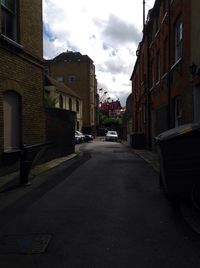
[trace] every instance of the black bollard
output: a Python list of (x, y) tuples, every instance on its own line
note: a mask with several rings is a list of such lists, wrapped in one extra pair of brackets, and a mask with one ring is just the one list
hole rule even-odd
[(29, 181), (28, 180), (30, 170), (31, 166), (31, 162), (28, 159), (28, 150), (26, 145), (24, 144), (21, 149), (20, 164), (20, 185), (30, 185)]

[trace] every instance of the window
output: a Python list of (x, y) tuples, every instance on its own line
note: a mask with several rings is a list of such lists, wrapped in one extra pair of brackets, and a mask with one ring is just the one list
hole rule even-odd
[(156, 82), (159, 82), (160, 80), (160, 50), (158, 50), (156, 56)]
[(163, 51), (164, 49), (163, 54), (163, 73), (164, 75), (167, 71), (168, 67), (168, 38), (166, 37), (164, 41)]
[(76, 100), (76, 110), (78, 113), (80, 109), (79, 100)]
[(149, 30), (149, 37), (148, 35), (149, 39), (149, 44), (150, 46), (153, 40), (153, 30), (151, 25), (151, 28)]
[(57, 79), (57, 81), (61, 82), (65, 81), (64, 80), (63, 76), (58, 76)]
[(182, 47), (183, 31), (183, 25), (181, 19), (179, 18), (176, 22), (174, 26), (174, 58), (175, 64), (182, 56)]
[(154, 65), (153, 60), (151, 60), (150, 65), (150, 88), (154, 86), (154, 69), (153, 71)]
[(142, 58), (141, 67), (141, 80), (144, 81), (144, 54), (142, 54)]
[(44, 73), (45, 75), (49, 75), (49, 68), (48, 67), (44, 67)]
[(179, 96), (175, 98), (175, 126), (177, 126), (181, 125), (182, 113), (182, 98), (183, 97)]
[(59, 108), (62, 109), (63, 109), (63, 96), (61, 95), (59, 95)]
[(17, 11), (16, 13), (17, 7), (17, 0), (1, 0), (1, 22), (1, 30), (2, 34), (11, 39), (15, 41), (17, 41)]
[(155, 25), (154, 23), (155, 30), (155, 34), (158, 30), (159, 24), (159, 14), (156, 14), (155, 17), (155, 23), (154, 21)]
[(194, 88), (193, 91), (193, 97), (194, 99), (193, 98), (194, 106), (194, 122), (196, 122), (200, 123), (200, 86), (198, 86)]
[(69, 109), (71, 112), (72, 108), (72, 100), (73, 99), (69, 98)]
[(68, 81), (69, 83), (73, 83), (77, 80), (76, 79), (75, 75), (72, 75), (68, 76)]
[(164, 16), (167, 10), (167, 1), (163, 1), (163, 16)]

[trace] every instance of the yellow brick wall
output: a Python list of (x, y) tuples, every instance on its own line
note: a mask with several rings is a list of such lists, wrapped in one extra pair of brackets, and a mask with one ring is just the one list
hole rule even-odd
[[(50, 76), (51, 76), (56, 79), (58, 77), (63, 75), (64, 81), (62, 81), (78, 94), (81, 98), (83, 102), (82, 101), (83, 109), (83, 126), (86, 127), (90, 127), (94, 125), (94, 121), (92, 125), (91, 118), (91, 106), (94, 102), (94, 100), (91, 100), (90, 87), (90, 64), (88, 63), (80, 62), (82, 63), (76, 62), (54, 62), (49, 65)], [(76, 77), (76, 82), (74, 83), (69, 83), (68, 80), (68, 76), (70, 75), (75, 75)]]
[(33, 0), (29, 1), (25, 0), (20, 0), (19, 3), (19, 8), (20, 36), (20, 41), (21, 45), (23, 45), (25, 50), (35, 56), (41, 58), (43, 57), (42, 33), (42, 1), (40, 0)]
[[(22, 104), (21, 111), (22, 116), (21, 121), (22, 143), (31, 144), (40, 143), (45, 141), (45, 123), (43, 99), (43, 60), (42, 21), (42, 0), (34, 0), (30, 1), (24, 0), (19, 0), (19, 28), (20, 36), (19, 43), (24, 47), (20, 48), (7, 42), (1, 38), (3, 42), (0, 42), (0, 115), (0, 153), (2, 153), (4, 141), (3, 140), (4, 131), (3, 114), (3, 93), (7, 90), (16, 90), (21, 96), (21, 100)], [(0, 14), (0, 22), (1, 20), (1, 12)]]

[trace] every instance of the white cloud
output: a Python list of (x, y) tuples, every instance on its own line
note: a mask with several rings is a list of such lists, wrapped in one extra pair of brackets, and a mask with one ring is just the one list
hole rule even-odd
[[(135, 53), (138, 43), (142, 37), (142, 0), (125, 0), (122, 2), (114, 0), (103, 0), (99, 1), (89, 0), (75, 0), (71, 1), (61, 0), (43, 0), (44, 41), (44, 57), (49, 59), (54, 57), (60, 53), (67, 50), (77, 51), (85, 55), (86, 54), (94, 61), (98, 83), (98, 87), (107, 90), (113, 98), (125, 99), (131, 92), (131, 87), (130, 78), (136, 57)], [(146, 0), (148, 7), (152, 7), (154, 0)]]

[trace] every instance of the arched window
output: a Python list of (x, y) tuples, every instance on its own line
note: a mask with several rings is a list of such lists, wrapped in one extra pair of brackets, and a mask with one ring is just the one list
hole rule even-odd
[(4, 151), (8, 151), (15, 150), (20, 148), (20, 139), (21, 129), (20, 125), (21, 119), (21, 106), (20, 95), (14, 91), (7, 91), (3, 96), (3, 108), (4, 116), (3, 114), (4, 122)]
[(80, 109), (79, 100), (76, 100), (76, 112), (79, 112)]
[(63, 96), (61, 95), (59, 95), (59, 108), (62, 109), (63, 109)]
[(72, 100), (73, 99), (69, 98), (69, 109), (71, 112), (72, 108)]

